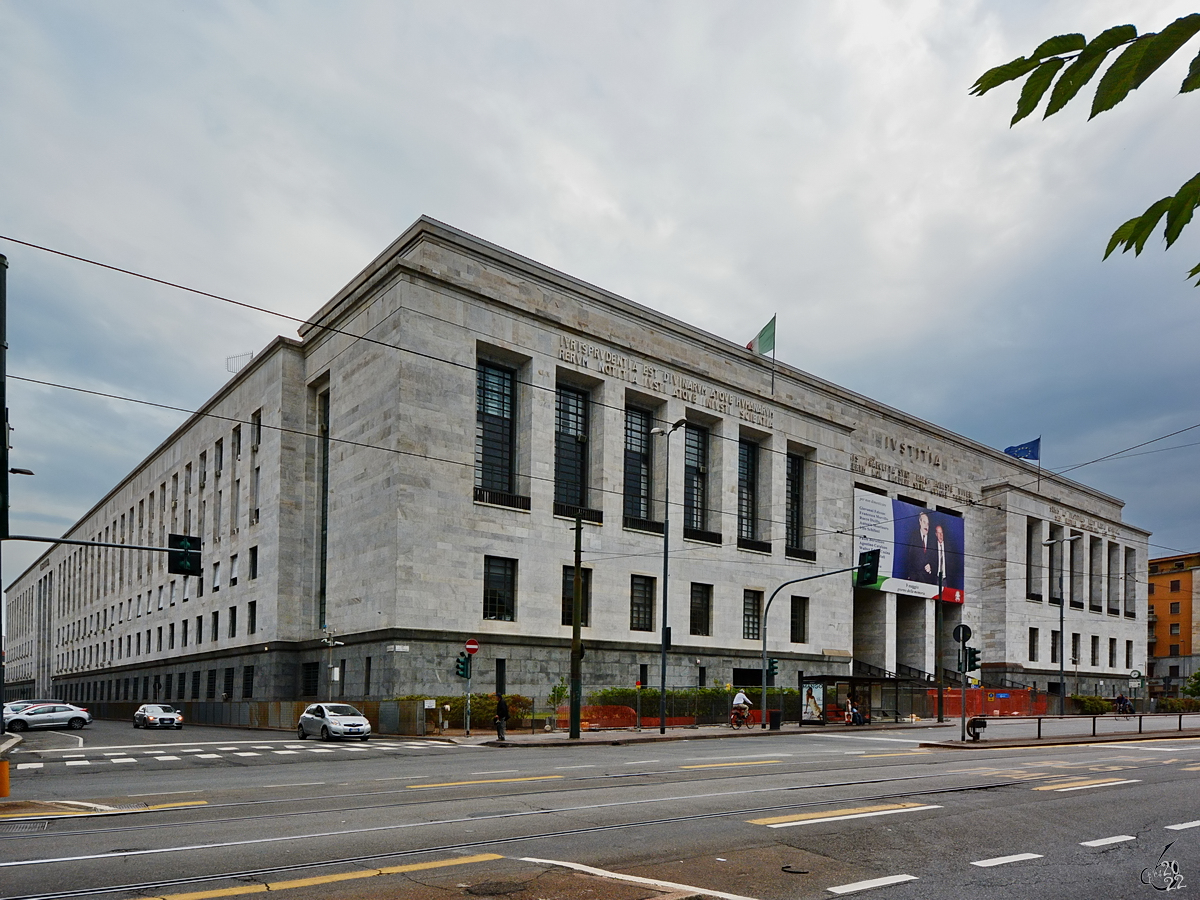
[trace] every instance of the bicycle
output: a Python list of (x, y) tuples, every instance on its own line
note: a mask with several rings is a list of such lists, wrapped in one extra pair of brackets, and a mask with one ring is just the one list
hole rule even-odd
[(729, 721), (732, 728), (737, 729), (744, 726), (748, 728), (752, 726), (752, 722), (749, 712), (734, 708), (730, 715)]

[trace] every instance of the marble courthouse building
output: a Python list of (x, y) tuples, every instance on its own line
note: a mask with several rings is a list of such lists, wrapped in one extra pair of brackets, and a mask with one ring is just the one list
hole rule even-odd
[[(169, 575), (165, 553), (55, 544), (7, 589), (8, 696), (56, 696), (74, 700), (374, 698), (461, 691), (453, 663), (468, 637), (479, 640), (472, 687), (542, 697), (569, 670), (576, 515), (582, 519), (584, 687), (659, 682), (664, 502), (669, 494), (669, 687), (746, 680), (757, 669), (763, 633), (784, 687), (810, 676), (920, 677), (934, 671), (935, 600), (855, 587), (848, 572), (784, 587), (763, 619), (763, 605), (781, 583), (854, 565), (855, 492), (881, 495), (962, 519), (964, 603), (943, 603), (945, 632), (962, 620), (975, 630), (986, 683), (1047, 687), (1058, 680), (1058, 653), (1067, 652), (1068, 674), (1104, 681), (1145, 667), (1147, 531), (1123, 523), (1121, 501), (1013, 458), (444, 225), (422, 217), (300, 328), (299, 339), (276, 338), (79, 520), (64, 537), (120, 545), (165, 546), (168, 533), (194, 534), (203, 540), (203, 578)], [(1065, 595), (1066, 642), (1059, 636), (1059, 598)], [(954, 646), (947, 636), (944, 666), (955, 668)]]

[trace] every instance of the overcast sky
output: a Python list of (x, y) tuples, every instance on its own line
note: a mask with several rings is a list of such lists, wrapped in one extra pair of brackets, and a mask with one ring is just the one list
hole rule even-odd
[[(1166, 254), (1156, 236), (1143, 255), (1100, 260), (1111, 230), (1195, 174), (1200, 143), (1200, 93), (1176, 96), (1199, 38), (1118, 108), (1087, 122), (1089, 95), (1045, 123), (1039, 114), (1009, 129), (1019, 86), (970, 98), (968, 88), (985, 69), (1029, 52), (1047, 36), (1126, 23), (1156, 31), (1193, 8), (1174, 2), (682, 2), (109, 2), (5, 0), (0, 18), (0, 234), (307, 318), (422, 213), (742, 344), (776, 312), (779, 359), (997, 448), (1043, 436), (1043, 466), (1057, 471), (1200, 423), (1200, 292), (1184, 276), (1200, 259), (1200, 222)], [(227, 380), (226, 357), (261, 348), (289, 323), (1, 241), (8, 260), (8, 373), (194, 409)], [(9, 380), (14, 465), (38, 474), (12, 477), (12, 532), (59, 536), (182, 421), (183, 415)], [(1077, 469), (1072, 477), (1124, 499), (1126, 521), (1153, 531), (1151, 557), (1200, 548), (1200, 428), (1143, 449), (1157, 451)], [(14, 580), (45, 546), (5, 543), (3, 582)]]

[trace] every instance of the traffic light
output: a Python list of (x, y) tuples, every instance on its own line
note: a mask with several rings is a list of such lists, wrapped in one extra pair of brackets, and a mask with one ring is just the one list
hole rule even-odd
[(967, 672), (978, 670), (980, 667), (980, 651), (976, 648), (968, 646), (965, 649), (966, 655), (964, 671)]
[(778, 659), (774, 658), (768, 658), (768, 667), (767, 671), (770, 676), (774, 676), (778, 674), (779, 667), (778, 666)]
[(458, 655), (455, 667), (455, 673), (460, 677), (469, 679), (471, 675), (471, 657), (465, 651), (461, 651)]
[(202, 572), (201, 563), (201, 552), (202, 543), (199, 538), (176, 534), (168, 534), (168, 570), (169, 574), (200, 576)]
[(878, 548), (873, 550), (861, 552), (859, 556), (856, 581), (856, 586), (864, 587), (873, 585), (878, 579), (880, 552)]

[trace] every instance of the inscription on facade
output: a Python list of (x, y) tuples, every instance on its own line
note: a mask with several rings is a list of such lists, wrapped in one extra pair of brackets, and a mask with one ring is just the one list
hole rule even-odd
[(734, 416), (743, 421), (769, 428), (773, 426), (773, 409), (765, 402), (726, 391), (658, 364), (640, 361), (596, 344), (562, 335), (558, 353), (559, 360), (637, 385), (659, 394), (679, 399), (693, 406), (705, 408), (726, 416)]
[(875, 444), (878, 449), (894, 454), (911, 461), (927, 464), (941, 469), (942, 461), (940, 453), (929, 448), (905, 439), (877, 432), (875, 436)]
[(904, 467), (876, 457), (853, 454), (851, 458), (851, 473), (875, 478), (929, 493), (941, 497), (965, 503), (973, 503), (976, 499), (974, 495), (958, 486), (927, 476)]

